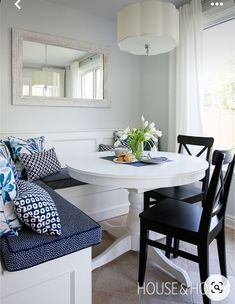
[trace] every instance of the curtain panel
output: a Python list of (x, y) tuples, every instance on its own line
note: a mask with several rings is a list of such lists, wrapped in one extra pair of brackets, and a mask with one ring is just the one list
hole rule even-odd
[(179, 29), (180, 39), (179, 46), (172, 52), (170, 54), (169, 105), (169, 142), (168, 147), (169, 151), (176, 151), (176, 138), (178, 134), (201, 136), (203, 135), (202, 110), (203, 102), (202, 75), (202, 33), (203, 29), (201, 1), (193, 0), (188, 4), (186, 4), (179, 8)]

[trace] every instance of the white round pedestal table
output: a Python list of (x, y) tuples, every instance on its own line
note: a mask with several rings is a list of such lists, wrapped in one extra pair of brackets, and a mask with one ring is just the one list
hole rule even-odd
[[(124, 188), (128, 190), (130, 206), (125, 226), (113, 226), (107, 223), (101, 227), (117, 238), (114, 243), (102, 253), (92, 260), (92, 268), (93, 270), (113, 260), (129, 250), (139, 251), (139, 246), (140, 230), (139, 215), (143, 210), (143, 193), (148, 190), (165, 187), (176, 186), (192, 183), (202, 179), (205, 175), (205, 171), (208, 167), (208, 162), (200, 158), (177, 153), (161, 152), (155, 152), (155, 157), (166, 157), (172, 161), (159, 164), (151, 164), (138, 167), (131, 164), (118, 164), (101, 157), (112, 156), (112, 152), (96, 152), (80, 156), (76, 159), (71, 159), (67, 164), (70, 176), (76, 179), (90, 184), (114, 188)], [(181, 283), (188, 287), (191, 285), (187, 272), (176, 265), (170, 260), (159, 250), (149, 246), (149, 253), (155, 265), (162, 270), (168, 273)]]

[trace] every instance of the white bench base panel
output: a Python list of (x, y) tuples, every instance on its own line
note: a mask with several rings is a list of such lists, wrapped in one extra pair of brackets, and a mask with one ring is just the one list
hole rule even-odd
[(86, 184), (88, 185), (77, 186), (68, 188), (59, 189), (55, 191), (67, 200), (87, 214), (91, 217), (96, 221), (101, 221), (128, 213), (129, 208), (128, 193), (126, 189), (115, 189)]
[(27, 269), (15, 272), (8, 272), (1, 268), (0, 279), (0, 304), (13, 304), (17, 303), (32, 304), (52, 303), (63, 304), (91, 304), (92, 300), (91, 283), (91, 247), (90, 247), (65, 256)]

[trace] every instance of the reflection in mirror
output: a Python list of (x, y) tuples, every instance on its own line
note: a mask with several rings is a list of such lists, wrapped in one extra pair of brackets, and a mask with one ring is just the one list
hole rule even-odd
[(12, 99), (14, 105), (79, 107), (111, 107), (110, 90), (110, 51), (108, 47), (81, 41), (18, 29), (12, 29)]
[(23, 50), (22, 93), (23, 97), (36, 97), (63, 98), (96, 99), (104, 99), (103, 88), (103, 54), (95, 52), (90, 52), (47, 44), (23, 40)]

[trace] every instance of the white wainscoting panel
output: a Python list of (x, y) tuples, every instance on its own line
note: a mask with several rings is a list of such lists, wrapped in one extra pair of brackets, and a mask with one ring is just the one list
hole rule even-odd
[(100, 130), (78, 130), (66, 132), (64, 131), (59, 131), (47, 132), (43, 131), (35, 132), (31, 132), (11, 133), (0, 133), (0, 137), (6, 140), (8, 136), (13, 136), (25, 139), (44, 135), (46, 140), (46, 147), (48, 148), (55, 147), (57, 155), (62, 165), (65, 166), (66, 161), (70, 159), (71, 157), (75, 157), (84, 153), (92, 152), (97, 151), (99, 144), (113, 144), (113, 129), (102, 129)]
[(84, 153), (85, 150), (87, 152), (96, 151), (97, 147), (97, 143), (96, 138), (78, 139), (73, 138), (75, 139), (65, 140), (57, 140), (53, 141), (53, 145), (57, 153), (58, 158), (59, 158), (62, 165), (64, 166), (69, 159), (73, 158), (75, 159)]

